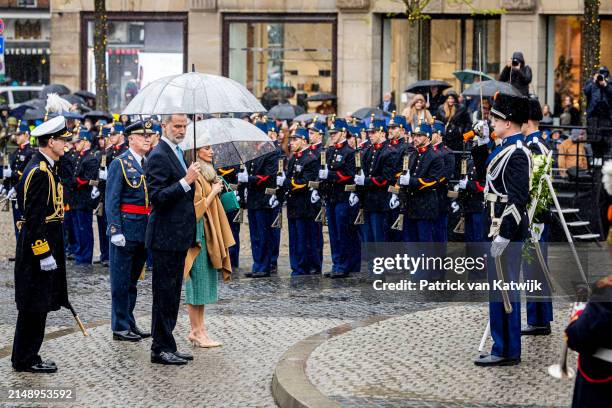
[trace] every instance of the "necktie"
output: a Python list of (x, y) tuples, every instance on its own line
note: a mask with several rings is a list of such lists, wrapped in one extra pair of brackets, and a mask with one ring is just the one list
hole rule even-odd
[(142, 157), (140, 163), (142, 169), (144, 169), (145, 161), (144, 157)]
[(183, 153), (182, 149), (177, 145), (176, 148), (177, 155), (180, 162), (185, 171), (187, 168), (186, 164), (184, 160)]

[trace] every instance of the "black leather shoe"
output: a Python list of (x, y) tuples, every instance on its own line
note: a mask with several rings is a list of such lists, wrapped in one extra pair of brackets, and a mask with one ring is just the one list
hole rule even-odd
[(147, 338), (151, 336), (151, 332), (147, 332), (141, 329), (137, 326), (135, 326), (131, 328), (131, 332), (141, 337), (142, 338)]
[(526, 325), (528, 326), (522, 328), (521, 331), (521, 335), (549, 335), (551, 334), (551, 330), (550, 326), (542, 326)]
[(332, 279), (343, 278), (345, 278), (349, 276), (349, 274), (345, 272), (346, 273), (332, 273), (328, 276)]
[(248, 272), (244, 274), (245, 277), (250, 278), (254, 275), (253, 274), (252, 272)]
[(257, 278), (270, 277), (270, 272), (259, 272), (257, 273), (252, 273), (251, 277), (253, 278)]
[(51, 361), (42, 361), (32, 365), (28, 367), (14, 367), (14, 370), (20, 372), (43, 373), (55, 373), (57, 370), (57, 366)]
[(480, 356), (480, 357), (474, 361), (474, 364), (478, 366), (509, 366), (516, 365), (520, 363), (520, 358), (516, 358), (514, 359), (502, 357), (491, 355)]
[(152, 352), (151, 355), (151, 362), (153, 363), (167, 365), (186, 365), (187, 361), (183, 359), (178, 357), (174, 354), (166, 351), (158, 353)]
[(109, 261), (101, 261), (100, 263), (102, 267), (109, 267)]
[(8, 260), (10, 262), (15, 262), (15, 257), (9, 257)]
[(187, 361), (191, 361), (194, 359), (192, 354), (184, 353), (177, 351), (176, 350), (173, 354), (177, 357)]
[(121, 341), (136, 342), (141, 341), (142, 337), (128, 330), (129, 331), (117, 332), (113, 332), (113, 340)]

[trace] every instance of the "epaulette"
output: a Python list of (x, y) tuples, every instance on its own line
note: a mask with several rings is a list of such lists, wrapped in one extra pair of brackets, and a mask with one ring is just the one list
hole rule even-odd
[(39, 169), (42, 171), (46, 171), (48, 170), (47, 163), (45, 161), (41, 161), (39, 165)]

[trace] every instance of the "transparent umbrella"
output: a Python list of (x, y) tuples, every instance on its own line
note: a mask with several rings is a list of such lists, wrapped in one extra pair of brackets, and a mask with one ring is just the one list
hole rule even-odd
[[(203, 146), (213, 146), (215, 167), (221, 167), (232, 166), (252, 160), (275, 150), (275, 147), (268, 135), (249, 122), (235, 118), (211, 118), (197, 121), (195, 127), (195, 147), (199, 148)], [(181, 144), (182, 150), (190, 150), (194, 148), (194, 140), (190, 137), (186, 137)], [(187, 127), (186, 134), (192, 134), (194, 130), (193, 122), (190, 122)]]

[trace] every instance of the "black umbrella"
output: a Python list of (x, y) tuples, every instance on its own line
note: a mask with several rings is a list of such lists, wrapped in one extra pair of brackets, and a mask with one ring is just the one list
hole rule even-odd
[(21, 119), (24, 120), (43, 120), (47, 112), (43, 109), (35, 108), (31, 109), (26, 110)]
[(69, 103), (74, 104), (79, 104), (77, 105), (85, 104), (85, 100), (81, 97), (75, 94), (70, 94), (72, 95), (67, 95), (63, 96), (63, 99), (67, 100)]
[(71, 93), (70, 89), (64, 85), (62, 84), (51, 84), (46, 86), (41, 90), (40, 94), (40, 98), (42, 99), (46, 99), (48, 94), (52, 93), (56, 93), (60, 95), (66, 95)]
[(431, 93), (431, 87), (435, 86), (439, 88), (440, 91), (444, 90), (451, 87), (451, 86), (448, 82), (440, 80), (422, 80), (414, 83), (408, 86), (405, 90), (405, 92), (414, 93), (418, 93), (422, 94)]
[(33, 99), (22, 103), (24, 104), (22, 105), (26, 105), (32, 108), (46, 109), (46, 100), (40, 99)]
[(21, 119), (26, 111), (29, 109), (34, 109), (37, 107), (35, 106), (27, 103), (23, 103), (11, 110), (9, 116), (12, 116), (18, 119)]
[(301, 114), (305, 112), (303, 108), (299, 106), (290, 104), (278, 104), (268, 111), (267, 115), (275, 119), (282, 120), (293, 120), (296, 116)]
[(463, 95), (467, 97), (480, 97), (481, 94), (484, 97), (490, 97), (494, 96), (497, 92), (508, 95), (513, 96), (523, 96), (515, 87), (510, 84), (506, 82), (502, 82), (493, 80), (488, 81), (478, 82), (473, 84), (463, 92)]
[(382, 110), (377, 108), (365, 107), (366, 108), (361, 108), (353, 112), (351, 116), (357, 118), (361, 120), (364, 120), (370, 118), (373, 113), (376, 117), (382, 117), (389, 116), (389, 118), (391, 114)]
[(85, 113), (84, 117), (85, 119), (89, 119), (94, 123), (98, 121), (99, 120), (105, 120), (109, 123), (113, 121), (113, 119), (112, 115), (106, 112), (100, 111), (94, 110), (96, 111), (92, 111)]
[(324, 101), (333, 100), (337, 99), (337, 96), (333, 94), (329, 93), (321, 93), (313, 95), (312, 95), (306, 98), (307, 101)]
[(318, 122), (325, 123), (327, 118), (327, 115), (315, 113), (305, 113), (300, 115), (299, 115), (294, 118), (293, 119), (294, 122), (305, 122), (305, 123), (314, 121), (315, 117), (317, 121)]
[(74, 95), (78, 96), (84, 99), (95, 99), (96, 97), (97, 96), (93, 93), (85, 90), (80, 90), (76, 92), (75, 91)]

